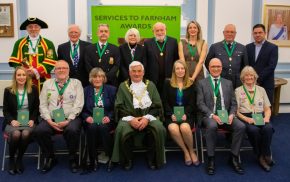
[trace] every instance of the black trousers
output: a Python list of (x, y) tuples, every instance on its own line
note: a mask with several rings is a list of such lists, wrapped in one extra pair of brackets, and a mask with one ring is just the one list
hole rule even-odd
[[(39, 125), (35, 127), (34, 134), (35, 140), (37, 141), (40, 146), (42, 151), (45, 158), (50, 158), (54, 157), (54, 150), (52, 138), (53, 135), (57, 134), (57, 131), (54, 130), (43, 118)], [(79, 143), (79, 139), (81, 128), (81, 126), (82, 120), (78, 117), (73, 120), (71, 120), (67, 126), (64, 129), (62, 133), (68, 147), (70, 160), (75, 158), (76, 151), (78, 150)]]
[(113, 136), (110, 132), (114, 129), (114, 125), (111, 121), (110, 123), (97, 125), (96, 123), (91, 124), (87, 123), (85, 125), (87, 140), (87, 145), (90, 162), (94, 162), (96, 159), (96, 150), (98, 146), (98, 143), (102, 143), (103, 146), (106, 153), (109, 157), (111, 157), (113, 149)]
[[(149, 129), (145, 128), (142, 132), (144, 132), (144, 137), (142, 141), (141, 141), (143, 146), (146, 148), (147, 152), (147, 160), (154, 161), (155, 163), (156, 159), (156, 151), (154, 135), (152, 133)], [(132, 152), (136, 146), (134, 144), (134, 137), (139, 137), (135, 135), (141, 135), (143, 134), (139, 132), (141, 131), (136, 131), (127, 136), (123, 138), (122, 143), (121, 150), (123, 154), (124, 158), (125, 161), (121, 161), (124, 162), (125, 162), (129, 160), (132, 160), (133, 156)], [(141, 139), (143, 138), (138, 138)]]

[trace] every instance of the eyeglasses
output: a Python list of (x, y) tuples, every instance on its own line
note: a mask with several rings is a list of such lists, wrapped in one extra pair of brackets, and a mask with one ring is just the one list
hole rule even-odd
[(69, 68), (67, 67), (55, 67), (55, 70), (67, 70)]

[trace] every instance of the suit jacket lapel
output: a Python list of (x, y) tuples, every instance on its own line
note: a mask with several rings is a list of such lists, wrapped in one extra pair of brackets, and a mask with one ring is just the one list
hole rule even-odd
[(156, 58), (157, 61), (158, 59), (159, 49), (158, 48), (155, 41), (155, 38), (152, 38), (151, 45), (153, 51)]

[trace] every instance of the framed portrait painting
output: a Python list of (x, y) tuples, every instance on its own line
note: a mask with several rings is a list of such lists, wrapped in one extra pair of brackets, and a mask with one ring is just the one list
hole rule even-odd
[(14, 35), (14, 27), (13, 10), (13, 4), (11, 3), (6, 3), (8, 4), (1, 3), (0, 6), (0, 37), (13, 37)]
[(267, 34), (267, 39), (272, 42), (282, 47), (290, 47), (290, 4), (289, 6), (285, 5), (270, 5), (266, 4), (265, 6), (264, 4), (264, 13), (263, 22), (266, 28)]

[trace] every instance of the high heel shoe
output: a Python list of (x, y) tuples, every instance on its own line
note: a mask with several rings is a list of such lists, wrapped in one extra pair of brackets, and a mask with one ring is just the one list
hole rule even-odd
[(10, 159), (9, 162), (9, 168), (8, 173), (11, 175), (15, 175), (16, 173), (16, 168), (14, 159)]
[(16, 162), (16, 170), (15, 168), (16, 173), (21, 174), (25, 171), (24, 170), (22, 159), (17, 159)]
[(196, 167), (198, 167), (200, 165), (200, 161), (198, 160), (195, 161), (191, 163)]
[(190, 166), (194, 163), (190, 160), (186, 161), (185, 160), (185, 164), (186, 166)]

